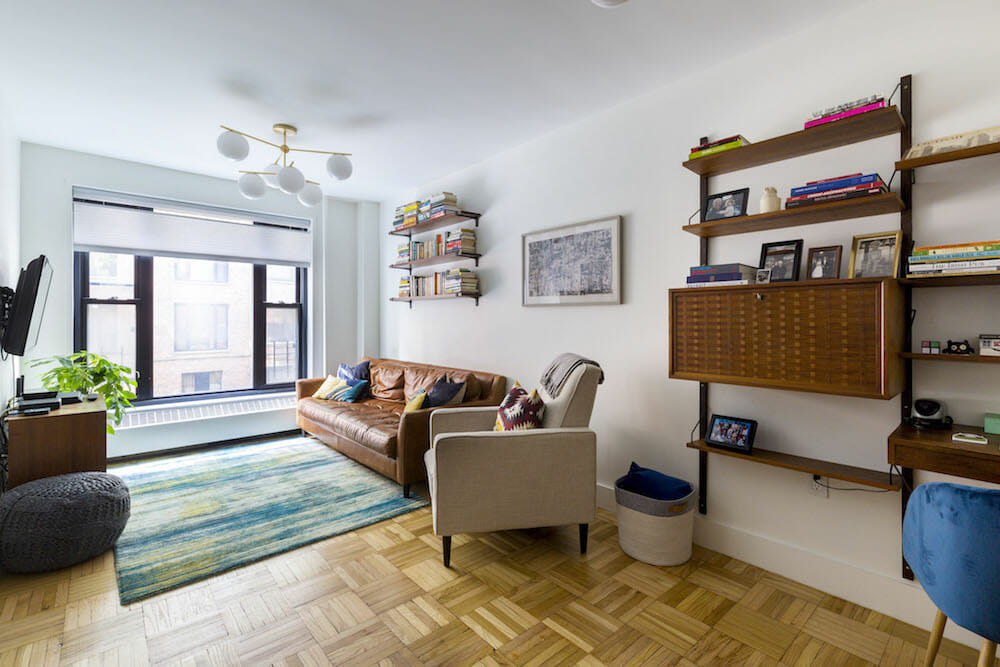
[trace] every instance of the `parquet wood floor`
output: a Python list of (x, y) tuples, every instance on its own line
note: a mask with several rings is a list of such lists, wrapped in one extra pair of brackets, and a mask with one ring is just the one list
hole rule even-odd
[[(602, 511), (592, 528), (589, 554), (579, 555), (575, 527), (454, 537), (451, 570), (440, 564), (440, 540), (432, 535), (429, 507), (125, 607), (119, 605), (112, 553), (64, 571), (32, 576), (0, 575), (0, 667), (11, 665), (492, 665), (886, 665), (921, 665), (928, 632), (721, 554), (698, 548), (689, 564), (671, 568), (652, 567), (632, 560), (619, 550), (614, 515)], [(975, 651), (945, 639), (936, 666), (975, 665)]]

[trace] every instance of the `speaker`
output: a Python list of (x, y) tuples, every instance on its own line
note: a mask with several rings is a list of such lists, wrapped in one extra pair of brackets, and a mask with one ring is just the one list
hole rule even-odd
[(947, 428), (952, 424), (952, 420), (946, 413), (946, 404), (942, 401), (926, 398), (921, 398), (914, 401), (911, 410), (911, 416), (910, 423), (919, 428), (926, 428), (930, 429), (941, 428)]

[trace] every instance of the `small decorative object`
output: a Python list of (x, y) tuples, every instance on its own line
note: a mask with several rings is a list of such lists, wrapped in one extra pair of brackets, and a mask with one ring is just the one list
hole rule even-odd
[(781, 210), (782, 199), (777, 194), (777, 188), (769, 186), (764, 188), (764, 191), (760, 199), (760, 213), (767, 213)]
[(993, 435), (1000, 435), (1000, 414), (994, 413), (986, 413), (984, 417), (984, 429), (985, 433)]
[(765, 284), (771, 282), (771, 268), (762, 268), (761, 269), (757, 269), (755, 283), (760, 284)]
[(989, 441), (985, 436), (972, 433), (961, 432), (952, 434), (952, 440), (954, 441), (972, 444), (986, 445)]
[(897, 231), (854, 236), (853, 240), (849, 270), (849, 278), (890, 277), (898, 276), (900, 257), (901, 231)]
[(726, 192), (708, 196), (703, 203), (702, 216), (702, 222), (743, 216), (747, 215), (747, 205), (749, 194), (749, 188)]
[(621, 216), (612, 216), (607, 218), (522, 234), (522, 306), (543, 305), (621, 304)]
[(979, 337), (979, 354), (983, 356), (1000, 356), (1000, 335), (996, 334), (981, 334)]
[(718, 415), (712, 414), (705, 439), (706, 444), (751, 455), (757, 424), (755, 420)]
[(799, 277), (799, 270), (803, 245), (803, 239), (762, 244), (759, 266), (763, 269), (770, 269), (770, 282), (780, 282), (797, 281)]
[(930, 354), (930, 340), (926, 340), (921, 342), (921, 354)]
[(947, 347), (942, 352), (943, 354), (956, 355), (974, 355), (975, 352), (968, 340), (956, 341), (948, 340)]
[(929, 341), (930, 345), (930, 354), (941, 354), (941, 345), (940, 341)]
[(840, 277), (842, 246), (826, 246), (826, 247), (809, 248), (807, 259), (807, 270), (806, 279), (836, 279)]
[(108, 421), (107, 431), (110, 435), (115, 433), (113, 426), (118, 426), (125, 417), (125, 409), (131, 407), (131, 401), (136, 398), (135, 390), (137, 383), (138, 372), (128, 367), (116, 364), (105, 357), (84, 351), (64, 356), (58, 356), (32, 361), (29, 365), (34, 368), (55, 364), (55, 366), (45, 371), (40, 378), (43, 385), (46, 389), (64, 392), (78, 391), (90, 395), (97, 393), (103, 396), (106, 404)]

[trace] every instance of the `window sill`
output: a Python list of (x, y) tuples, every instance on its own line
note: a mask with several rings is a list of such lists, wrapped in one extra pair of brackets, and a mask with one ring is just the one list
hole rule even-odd
[(286, 392), (265, 392), (229, 397), (218, 397), (201, 400), (187, 400), (135, 406), (127, 410), (122, 424), (116, 427), (117, 431), (176, 423), (189, 422), (290, 409), (295, 408), (295, 391)]

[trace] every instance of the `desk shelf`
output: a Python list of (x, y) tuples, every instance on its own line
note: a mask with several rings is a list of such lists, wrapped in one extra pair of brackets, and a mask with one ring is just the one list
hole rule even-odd
[[(1000, 484), (1000, 436), (985, 434), (984, 428), (968, 425), (953, 425), (949, 428), (937, 430), (920, 429), (903, 423), (888, 437), (888, 463), (902, 467), (930, 471)], [(986, 436), (989, 442), (984, 445), (952, 441), (952, 435), (958, 432), (972, 433)]]
[(902, 352), (900, 356), (905, 359), (928, 361), (943, 361), (948, 362), (971, 363), (996, 364), (1000, 363), (1000, 356), (969, 355), (951, 354), (931, 354)]

